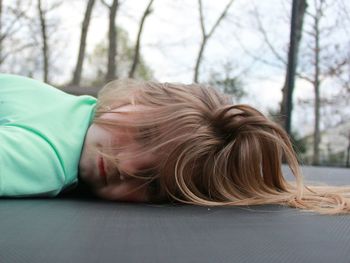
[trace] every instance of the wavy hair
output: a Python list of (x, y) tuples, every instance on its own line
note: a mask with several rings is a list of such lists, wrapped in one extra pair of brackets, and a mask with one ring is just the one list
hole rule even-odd
[[(135, 157), (149, 151), (156, 153), (159, 159), (156, 166), (152, 168), (153, 172), (144, 177), (146, 183), (153, 183), (157, 186), (153, 196), (153, 201), (166, 201), (173, 200), (183, 203), (207, 206), (233, 206), (271, 204), (285, 205), (325, 214), (349, 213), (350, 187), (304, 186), (301, 170), (289, 137), (283, 129), (250, 105), (233, 105), (230, 98), (211, 87), (195, 84), (188, 85), (172, 83), (144, 82), (127, 79), (114, 81), (106, 85), (99, 94), (94, 123), (115, 127), (128, 127), (136, 130), (138, 140), (142, 142), (142, 147)], [(144, 105), (147, 110), (134, 118), (117, 123), (98, 118), (101, 114), (119, 106), (127, 104)], [(285, 160), (295, 178), (293, 182), (286, 181), (282, 171), (282, 160)], [(115, 156), (106, 155), (113, 160)]]

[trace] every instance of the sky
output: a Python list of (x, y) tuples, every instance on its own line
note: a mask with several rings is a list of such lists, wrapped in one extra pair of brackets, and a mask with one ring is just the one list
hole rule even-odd
[[(233, 76), (239, 76), (248, 95), (241, 102), (251, 104), (266, 113), (271, 109), (278, 110), (281, 99), (281, 90), (285, 77), (285, 65), (275, 57), (267, 46), (262, 35), (258, 30), (257, 15), (258, 14), (270, 40), (282, 58), (286, 60), (289, 37), (289, 18), (291, 10), (291, 1), (269, 0), (260, 1), (256, 0), (235, 0), (227, 16), (222, 22), (206, 47), (202, 64), (200, 80), (204, 81), (208, 80), (211, 72), (223, 72), (223, 64), (231, 64)], [(192, 82), (194, 65), (201, 39), (198, 8), (196, 0), (155, 0), (152, 13), (146, 21), (143, 32), (141, 52), (146, 62), (153, 70), (155, 79), (162, 82), (179, 82), (188, 83)], [(60, 38), (60, 42), (56, 47), (61, 50), (55, 62), (57, 70), (53, 76), (53, 81), (59, 84), (68, 82), (71, 77), (76, 61), (80, 36), (80, 28), (85, 9), (86, 0), (65, 0), (50, 16), (60, 20), (60, 28), (55, 32)], [(135, 41), (140, 18), (149, 0), (121, 0), (122, 4), (117, 17), (116, 23), (127, 31), (132, 42)], [(97, 44), (106, 39), (108, 28), (108, 14), (106, 8), (97, 0), (90, 25), (88, 36), (87, 54), (91, 54)], [(298, 130), (300, 134), (309, 134), (312, 130), (313, 110), (303, 108), (295, 104), (293, 116), (293, 127)], [(205, 21), (205, 27), (209, 30), (229, 0), (203, 0)], [(294, 97), (295, 103), (300, 99), (313, 98), (313, 88), (307, 81), (297, 79)], [(89, 70), (86, 65), (84, 74), (89, 74)], [(313, 1), (309, 0), (309, 6), (311, 10)], [(53, 0), (45, 2), (51, 4)], [(259, 60), (268, 61), (264, 63)]]
[[(280, 100), (280, 91), (284, 76), (284, 68), (276, 69), (257, 63), (242, 50), (241, 45), (246, 49), (259, 55), (267, 51), (262, 49), (263, 44), (255, 29), (255, 20), (246, 16), (255, 5), (247, 5), (245, 1), (236, 0), (232, 6), (227, 16), (209, 41), (204, 54), (204, 60), (201, 67), (202, 80), (207, 80), (208, 72), (215, 71), (222, 71), (222, 63), (230, 63), (234, 67), (233, 75), (241, 75), (250, 96), (246, 100), (255, 100), (257, 106), (276, 105)], [(155, 0), (153, 12), (146, 22), (142, 38), (142, 53), (145, 59), (154, 71), (155, 78), (160, 81), (170, 81), (190, 83), (193, 77), (193, 69), (201, 39), (197, 1), (173, 0)], [(148, 1), (124, 0), (116, 23), (128, 30), (131, 40), (135, 39), (137, 32), (139, 20)], [(71, 54), (77, 54), (80, 33), (79, 28), (82, 18), (81, 8), (85, 8), (81, 1), (75, 1), (61, 7), (65, 16), (64, 22), (71, 38), (71, 43), (68, 48)], [(97, 6), (93, 15), (89, 32), (87, 53), (92, 52), (96, 44), (105, 38), (108, 28), (107, 14), (105, 8)], [(209, 30), (228, 1), (224, 0), (216, 1), (203, 1), (206, 20), (206, 26)], [(280, 1), (276, 0), (263, 1), (256, 1), (259, 10), (263, 13), (269, 12), (278, 14), (279, 10), (285, 8), (280, 6)], [(279, 45), (287, 44), (289, 26), (285, 24), (273, 29), (275, 33), (283, 36), (287, 41), (280, 41)], [(75, 56), (69, 56), (69, 66), (61, 75), (69, 77), (75, 61)], [(75, 13), (81, 13), (80, 17), (76, 17)], [(258, 92), (260, 99), (255, 99)], [(265, 21), (267, 25), (272, 21)], [(271, 11), (271, 4), (274, 8)]]

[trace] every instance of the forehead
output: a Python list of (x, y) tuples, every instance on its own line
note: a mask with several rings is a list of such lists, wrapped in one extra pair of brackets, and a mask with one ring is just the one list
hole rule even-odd
[[(119, 127), (116, 129), (112, 127), (111, 131), (113, 135), (119, 142), (119, 146), (126, 147), (120, 155), (125, 159), (124, 165), (127, 166), (129, 171), (133, 172), (134, 168), (146, 167), (151, 164), (155, 163), (156, 157), (153, 153), (148, 152), (141, 155), (136, 154), (137, 152), (143, 144), (138, 140), (136, 136), (139, 129), (130, 127), (126, 128)], [(114, 121), (121, 121), (128, 120), (137, 114), (142, 114), (146, 111), (147, 107), (146, 106), (129, 104), (114, 108), (107, 113), (102, 114), (99, 118)]]
[[(132, 113), (141, 114), (146, 110), (149, 108), (147, 107), (142, 105), (138, 105), (128, 104), (126, 105), (118, 106), (114, 108), (108, 112), (101, 115), (101, 118), (110, 119), (119, 119), (130, 118), (130, 117)], [(122, 113), (120, 114), (115, 114), (117, 113)]]
[(125, 104), (127, 105), (122, 105), (117, 107), (114, 109), (113, 110), (120, 112), (132, 112), (130, 111), (140, 112), (146, 109), (147, 107), (143, 105), (129, 104)]

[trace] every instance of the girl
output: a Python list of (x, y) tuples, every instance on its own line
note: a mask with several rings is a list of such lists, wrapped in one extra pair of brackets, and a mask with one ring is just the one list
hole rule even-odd
[[(230, 98), (209, 87), (194, 84), (190, 85), (122, 80), (109, 83), (99, 94), (95, 117), (92, 125), (88, 129), (80, 162), (80, 177), (91, 185), (96, 194), (104, 198), (115, 200), (159, 202), (173, 200), (184, 203), (209, 206), (276, 204), (287, 205), (328, 214), (350, 212), (349, 203), (349, 188), (309, 187), (304, 186), (300, 169), (290, 141), (286, 133), (276, 124), (269, 120), (257, 110), (247, 105), (232, 105)], [(281, 168), (284, 157), (296, 179), (296, 184), (288, 183), (283, 176)]]
[[(281, 128), (252, 107), (245, 105), (233, 105), (228, 97), (209, 87), (194, 84), (190, 85), (123, 80), (111, 82), (99, 93), (97, 105), (92, 97), (84, 96), (78, 97), (65, 94), (47, 86), (37, 90), (25, 87), (44, 86), (31, 80), (11, 76), (2, 82), (0, 94), (5, 93), (5, 104), (14, 105), (19, 114), (12, 115), (5, 111), (5, 118), (9, 115), (12, 119), (2, 124), (0, 131), (1, 145), (8, 145), (0, 153), (1, 162), (5, 168), (0, 171), (0, 194), (13, 196), (38, 194), (55, 195), (77, 180), (77, 176), (89, 185), (94, 193), (103, 198), (112, 200), (142, 202), (156, 202), (177, 201), (183, 203), (210, 206), (224, 206), (270, 204), (281, 204), (326, 214), (349, 213), (349, 187), (304, 187), (298, 162), (287, 135)], [(281, 171), (282, 159), (286, 160), (296, 180), (292, 183), (286, 181)], [(20, 85), (23, 93), (19, 97), (6, 94)], [(3, 89), (12, 81), (12, 87)], [(34, 91), (40, 99), (33, 98)]]

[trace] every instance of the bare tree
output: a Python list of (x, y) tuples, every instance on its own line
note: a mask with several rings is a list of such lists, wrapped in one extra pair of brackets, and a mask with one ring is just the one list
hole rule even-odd
[[(17, 37), (22, 31), (24, 27), (24, 23), (27, 17), (26, 12), (31, 6), (30, 2), (23, 3), (23, 1), (19, 0), (11, 2), (4, 2), (0, 0), (0, 65), (4, 64), (4, 63), (11, 55), (16, 54), (34, 45), (22, 37)], [(7, 5), (4, 4), (7, 3)]]
[(95, 0), (89, 0), (87, 4), (85, 13), (84, 18), (82, 23), (81, 34), (79, 49), (79, 51), (76, 65), (71, 83), (73, 85), (78, 85), (80, 84), (83, 66), (85, 55), (86, 42), (88, 31), (89, 26), (92, 12), (95, 2)]
[(49, 49), (48, 45), (47, 28), (47, 24), (45, 12), (43, 9), (41, 0), (37, 0), (37, 8), (39, 15), (41, 31), (42, 45), (42, 49), (43, 69), (43, 78), (44, 82), (49, 82)]
[(319, 159), (319, 146), (321, 138), (320, 135), (320, 22), (322, 15), (324, 0), (315, 1), (315, 14), (310, 14), (314, 21), (314, 51), (314, 76), (312, 82), (314, 89), (315, 96), (314, 115), (314, 138), (313, 159), (313, 164), (318, 165), (320, 160)]
[[(320, 86), (324, 79), (329, 78), (336, 78), (340, 76), (345, 76), (341, 73), (349, 60), (349, 56), (344, 53), (339, 44), (344, 38), (340, 39), (330, 35), (339, 29), (339, 19), (334, 25), (330, 25), (331, 16), (325, 19), (327, 9), (331, 6), (336, 6), (340, 1), (314, 0), (311, 5), (313, 11), (307, 10), (303, 18), (296, 19), (296, 27), (301, 29), (301, 22), (303, 22), (303, 41), (296, 36), (296, 41), (299, 41), (297, 48), (297, 52), (301, 54), (298, 57), (300, 61), (298, 70), (296, 76), (309, 82), (314, 88), (315, 99), (314, 100), (314, 140), (313, 145), (314, 151), (313, 164), (319, 164), (320, 125), (320, 109), (322, 101), (320, 97)], [(257, 10), (255, 13), (258, 24), (258, 28), (264, 40), (278, 64), (274, 63), (263, 58), (254, 56), (254, 58), (268, 65), (280, 68), (287, 67), (287, 63), (276, 47), (269, 37), (260, 20)], [(284, 88), (283, 93), (283, 100), (281, 108), (285, 107), (287, 99), (291, 100), (292, 96), (290, 92), (288, 97)], [(305, 7), (301, 2), (299, 6), (299, 13), (302, 13)], [(327, 40), (327, 44), (320, 44), (320, 40)], [(287, 72), (285, 87), (287, 82), (288, 78), (292, 77)], [(286, 115), (286, 109), (281, 109), (282, 114)], [(327, 23), (320, 23), (321, 20), (328, 20)], [(309, 21), (306, 24), (302, 19)], [(303, 46), (299, 51), (299, 45)], [(289, 56), (293, 55), (291, 53), (289, 49)]]
[(350, 167), (350, 132), (348, 132), (347, 139), (348, 143), (346, 153), (346, 167)]
[(292, 13), (289, 48), (288, 55), (287, 69), (285, 82), (282, 91), (283, 96), (282, 99), (280, 113), (280, 122), (283, 128), (284, 127), (288, 134), (291, 134), (291, 120), (293, 104), (292, 97), (293, 99), (294, 81), (297, 64), (299, 49), (302, 34), (303, 22), (305, 13), (307, 6), (306, 0), (293, 0)]
[(235, 0), (230, 0), (225, 7), (210, 30), (208, 31), (206, 30), (203, 12), (203, 7), (202, 0), (198, 0), (198, 5), (200, 18), (200, 22), (202, 38), (195, 64), (193, 80), (194, 82), (198, 82), (199, 78), (199, 70), (205, 48), (208, 41), (218, 27), (220, 23), (225, 17), (230, 8), (234, 1)]
[[(315, 166), (320, 164), (320, 151), (319, 147), (321, 139), (320, 129), (321, 119), (321, 109), (322, 103), (320, 90), (321, 86), (325, 79), (334, 77), (342, 73), (343, 68), (349, 63), (348, 60), (347, 54), (344, 55), (340, 49), (337, 41), (330, 36), (339, 26), (336, 21), (333, 25), (325, 25), (321, 23), (325, 20), (327, 10), (334, 6), (337, 2), (324, 0), (314, 0), (312, 11), (307, 11), (306, 13), (309, 18), (311, 23), (305, 31), (306, 35), (309, 39), (307, 42), (308, 51), (306, 50), (302, 57), (303, 58), (303, 62), (298, 76), (312, 84), (314, 91), (314, 122), (313, 145), (313, 157), (312, 162)], [(332, 39), (331, 43), (328, 39)]]
[(111, 5), (107, 4), (104, 0), (101, 0), (104, 5), (109, 9), (109, 25), (108, 42), (109, 40), (108, 55), (107, 72), (104, 80), (109, 81), (115, 79), (116, 77), (117, 63), (116, 65), (117, 45), (117, 29), (115, 21), (116, 19), (117, 13), (119, 6), (119, 1), (117, 0), (113, 0)]
[(256, 56), (246, 49), (245, 52), (256, 60), (277, 68), (286, 69), (285, 81), (282, 90), (282, 100), (280, 104), (280, 111), (276, 120), (283, 127), (284, 127), (288, 134), (292, 136), (291, 125), (291, 120), (293, 105), (293, 100), (292, 102), (294, 87), (294, 81), (298, 64), (299, 48), (301, 40), (304, 17), (307, 6), (306, 0), (292, 0), (292, 9), (290, 21), (290, 34), (288, 54), (283, 54), (276, 46), (270, 38), (266, 29), (263, 24), (260, 13), (255, 5), (254, 8), (253, 13), (257, 22), (257, 28), (262, 36), (264, 42), (274, 57), (274, 62), (267, 60), (260, 56)]
[(135, 71), (137, 66), (139, 62), (140, 47), (141, 37), (142, 32), (145, 21), (148, 16), (152, 11), (152, 9), (151, 8), (154, 1), (155, 0), (150, 0), (144, 12), (143, 13), (139, 26), (136, 43), (134, 50), (134, 54), (132, 64), (128, 75), (129, 75), (130, 78), (134, 77)]
[(1, 66), (2, 50), (2, 16), (3, 4), (2, 0), (0, 0), (0, 64)]
[[(63, 0), (48, 1), (36, 0), (36, 9), (38, 16), (33, 14), (32, 18), (28, 21), (28, 26), (31, 31), (31, 36), (29, 37), (41, 47), (40, 49), (41, 53), (38, 60), (35, 49), (32, 50), (32, 54), (29, 59), (33, 60), (36, 65), (32, 68), (32, 73), (37, 70), (37, 66), (42, 67), (43, 81), (49, 83), (50, 83), (50, 75), (51, 71), (55, 69), (53, 61), (57, 60), (53, 53), (58, 50), (57, 47), (60, 39), (55, 39), (56, 33), (58, 32), (59, 24), (59, 20), (53, 11), (54, 11), (62, 5)], [(56, 48), (51, 48), (54, 44)]]

